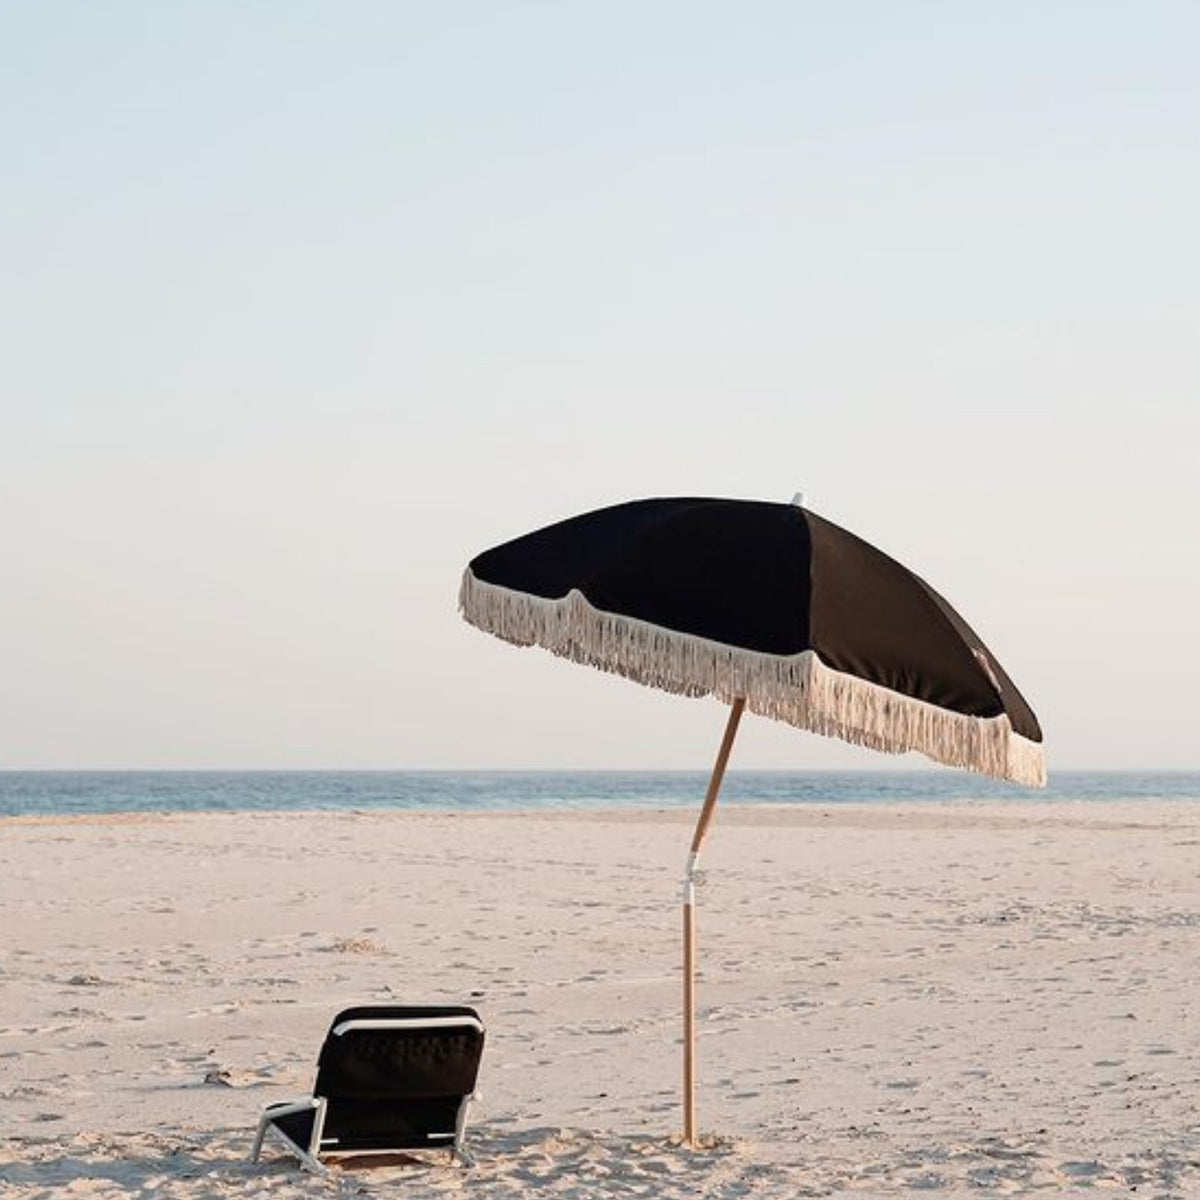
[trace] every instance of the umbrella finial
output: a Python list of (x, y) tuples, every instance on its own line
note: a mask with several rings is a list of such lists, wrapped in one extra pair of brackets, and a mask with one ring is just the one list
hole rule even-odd
[(803, 492), (797, 491), (790, 502), (792, 506), (800, 507), (804, 507), (805, 495)]

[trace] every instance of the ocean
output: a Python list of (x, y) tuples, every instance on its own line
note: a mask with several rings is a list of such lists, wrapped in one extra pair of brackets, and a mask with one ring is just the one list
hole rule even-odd
[[(0, 816), (155, 812), (289, 810), (515, 810), (695, 806), (703, 799), (708, 776), (705, 771), (10, 771), (0, 772)], [(896, 770), (892, 771), (730, 771), (722, 788), (722, 803), (811, 804), (988, 801), (1200, 800), (1200, 772), (1055, 771), (1046, 790), (1029, 790), (950, 770)]]

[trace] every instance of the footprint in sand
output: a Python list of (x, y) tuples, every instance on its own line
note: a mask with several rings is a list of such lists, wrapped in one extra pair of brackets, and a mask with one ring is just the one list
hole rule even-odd
[(250, 1071), (217, 1067), (205, 1073), (202, 1083), (208, 1086), (218, 1086), (232, 1088), (249, 1088), (268, 1085), (272, 1080), (272, 1073), (268, 1071)]
[(1058, 1171), (1070, 1181), (1090, 1184), (1098, 1181), (1102, 1178), (1113, 1178), (1105, 1166), (1096, 1160), (1070, 1161), (1059, 1164)]
[(905, 1186), (917, 1190), (937, 1190), (946, 1186), (945, 1177), (935, 1173), (925, 1173), (908, 1178), (903, 1181)]
[(186, 1014), (187, 1018), (192, 1019), (206, 1016), (225, 1015), (238, 1011), (241, 1007), (240, 1003), (233, 1001), (227, 1001), (204, 1008), (191, 1011)]

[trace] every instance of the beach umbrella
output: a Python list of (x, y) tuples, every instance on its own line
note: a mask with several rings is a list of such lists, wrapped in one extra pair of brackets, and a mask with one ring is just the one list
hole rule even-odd
[(723, 499), (667, 498), (636, 500), (576, 516), (482, 552), (465, 568), (458, 601), (466, 621), (518, 646), (540, 646), (558, 655), (676, 694), (714, 697), (730, 705), (726, 728), (688, 853), (683, 883), (684, 987), (684, 1138), (695, 1143), (695, 885), (700, 855), (743, 710), (884, 752), (916, 751), (940, 763), (1033, 787), (1045, 784), (1041, 731), (1033, 712), (987, 647), (954, 609), (922, 579), (875, 547), (805, 508), (799, 495), (792, 504)]

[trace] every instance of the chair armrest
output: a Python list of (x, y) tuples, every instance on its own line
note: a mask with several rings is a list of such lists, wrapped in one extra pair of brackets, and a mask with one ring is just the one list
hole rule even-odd
[(268, 1119), (279, 1116), (284, 1116), (306, 1111), (320, 1106), (320, 1101), (314, 1097), (309, 1097), (303, 1100), (292, 1102), (280, 1102), (265, 1106), (263, 1115)]

